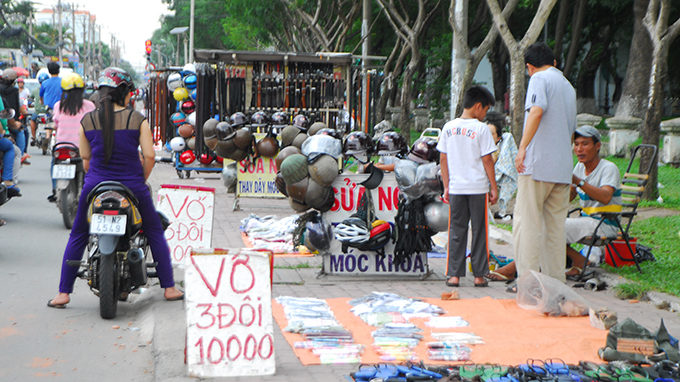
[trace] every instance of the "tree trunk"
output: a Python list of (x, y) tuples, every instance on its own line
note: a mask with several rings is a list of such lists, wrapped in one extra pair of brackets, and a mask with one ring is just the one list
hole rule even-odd
[[(650, 82), (649, 102), (644, 121), (643, 136), (642, 142), (646, 144), (659, 145), (660, 135), (660, 123), (662, 118), (663, 106), (665, 95), (665, 86), (668, 75), (668, 46), (665, 44), (660, 44), (655, 47), (653, 54), (652, 67)], [(643, 193), (643, 198), (647, 200), (655, 200), (658, 195), (657, 183), (658, 175), (658, 167), (655, 162), (651, 162), (651, 168), (650, 177)], [(652, 160), (649, 153), (645, 152), (640, 164), (641, 168), (646, 168)]]
[(420, 60), (419, 46), (415, 45), (411, 53), (411, 60), (404, 71), (402, 79), (402, 87), (400, 100), (401, 102), (401, 115), (399, 123), (399, 127), (402, 135), (408, 140), (410, 139), (410, 111), (412, 98), (413, 76)]
[(569, 9), (569, 5), (571, 5), (571, 0), (560, 0), (560, 6), (559, 10), (558, 17), (555, 29), (555, 46), (554, 50), (555, 58), (557, 62), (557, 67), (560, 68), (562, 67), (562, 62), (563, 40), (565, 32), (566, 26), (566, 22)]
[(585, 15), (587, 0), (579, 0), (574, 8), (572, 24), (572, 36), (563, 72), (565, 77), (569, 78), (578, 54), (580, 47), (579, 42), (582, 30), (582, 26)]
[(524, 57), (524, 49), (512, 49), (510, 56), (511, 64), (510, 75), (510, 105), (512, 125), (511, 131), (516, 142), (521, 142), (521, 138), (523, 133), (524, 122), (526, 89)]
[(507, 106), (509, 111), (509, 105), (505, 105), (505, 100), (504, 93), (509, 92), (508, 85), (508, 79), (507, 81), (508, 71), (507, 66), (509, 57), (507, 49), (502, 41), (496, 41), (493, 47), (489, 52), (488, 56), (492, 69), (492, 73), (494, 93), (496, 101), (497, 111), (504, 111)]
[(591, 41), (591, 45), (589, 50), (581, 65), (577, 81), (577, 110), (581, 113), (586, 113), (598, 115), (600, 112), (595, 95), (595, 78), (600, 67), (609, 56), (608, 51), (615, 28), (609, 25), (603, 25)]
[(650, 0), (634, 0), (634, 28), (626, 74), (623, 84), (622, 94), (615, 113), (616, 116), (630, 116), (638, 118), (644, 118), (648, 103), (649, 91), (649, 80), (652, 62), (653, 45), (642, 21), (644, 17)]

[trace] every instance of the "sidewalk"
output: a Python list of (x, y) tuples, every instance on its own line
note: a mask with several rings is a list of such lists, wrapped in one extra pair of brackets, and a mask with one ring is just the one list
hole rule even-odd
[[(307, 263), (314, 268), (291, 269), (274, 268), (273, 297), (284, 295), (315, 298), (360, 297), (375, 291), (390, 292), (410, 297), (438, 297), (441, 293), (450, 289), (444, 285), (444, 272), (446, 259), (440, 258), (429, 259), (429, 267), (436, 272), (423, 281), (416, 278), (408, 278), (372, 280), (364, 277), (328, 276), (316, 277), (321, 265), (321, 257), (275, 258), (275, 267)], [(174, 167), (157, 163), (150, 181), (155, 191), (162, 184), (177, 184), (212, 187), (216, 189), (212, 247), (231, 248), (243, 247), (239, 226), (240, 220), (251, 214), (262, 216), (274, 214), (281, 218), (295, 213), (286, 200), (258, 199), (240, 199), (240, 211), (232, 211), (234, 200), (233, 194), (227, 194), (219, 173), (192, 174), (190, 179), (178, 179)], [(159, 303), (154, 305), (153, 349), (155, 358), (155, 381), (190, 381), (184, 361), (185, 334), (186, 330), (184, 304), (163, 303), (159, 297)], [(267, 377), (218, 378), (214, 381), (317, 381), (347, 381), (343, 376), (356, 369), (358, 365), (338, 365), (302, 366), (283, 337), (279, 327), (275, 324), (276, 375)], [(652, 302), (629, 303), (616, 298), (610, 288), (606, 291), (597, 292), (574, 289), (595, 307), (608, 307), (618, 313), (620, 322), (629, 317), (651, 330), (656, 330), (662, 317), (671, 335), (680, 336), (680, 320), (677, 312), (657, 309)], [(472, 288), (473, 278), (461, 281), (460, 294), (462, 299), (488, 297), (500, 299), (514, 298), (513, 294), (507, 293), (505, 283), (498, 282), (490, 283), (490, 288)], [(492, 227), (490, 248), (497, 254), (513, 257), (512, 245), (508, 243), (511, 238), (507, 231)], [(677, 309), (680, 299), (662, 294), (654, 295), (673, 304)], [(606, 278), (610, 286), (618, 281), (618, 275), (607, 274)], [(178, 284), (183, 285), (183, 274), (177, 270), (176, 277)], [(499, 336), (504, 327), (499, 316)], [(158, 289), (153, 287), (154, 293), (163, 293)]]

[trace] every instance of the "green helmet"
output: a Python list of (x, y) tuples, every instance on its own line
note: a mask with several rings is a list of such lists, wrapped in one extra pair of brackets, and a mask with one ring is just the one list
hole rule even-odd
[(328, 194), (332, 192), (332, 188), (323, 186), (311, 179), (310, 179), (308, 183), (307, 190), (305, 198), (305, 204), (309, 206), (322, 212), (327, 212), (322, 210), (322, 208), (328, 199)]
[(281, 135), (282, 145), (284, 147), (290, 146), (297, 135), (301, 133), (301, 130), (291, 125), (289, 125), (282, 129)]
[(301, 150), (296, 147), (292, 146), (289, 146), (282, 149), (281, 149), (276, 157), (275, 161), (277, 169), (280, 170), (281, 168), (282, 162), (289, 156), (295, 154), (302, 154)]
[(324, 187), (330, 187), (338, 175), (339, 169), (338, 160), (329, 155), (323, 155), (312, 164), (308, 166), (308, 171), (312, 180), (320, 185)]
[(321, 122), (316, 122), (312, 124), (307, 133), (309, 136), (313, 136), (314, 135), (320, 130), (328, 127), (325, 123)]
[(289, 185), (300, 181), (308, 176), (308, 170), (307, 161), (305, 156), (301, 154), (295, 154), (290, 156), (283, 161), (280, 169), (282, 176), (288, 186)]
[(292, 146), (294, 146), (300, 149), (302, 148), (302, 144), (310, 137), (305, 133), (301, 133), (301, 134), (296, 135), (294, 139), (293, 138)]

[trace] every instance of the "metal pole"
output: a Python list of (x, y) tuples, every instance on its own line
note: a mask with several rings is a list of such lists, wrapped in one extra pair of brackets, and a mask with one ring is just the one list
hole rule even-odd
[(177, 34), (177, 41), (175, 59), (175, 65), (178, 66), (179, 66), (179, 61), (180, 43), (180, 36), (181, 35)]
[[(58, 20), (59, 43), (60, 45), (63, 41), (62, 28), (62, 9), (61, 0), (58, 0)], [(62, 46), (61, 44), (58, 48), (59, 56), (58, 54), (59, 60), (59, 65), (61, 69), (63, 62)]]
[(361, 120), (362, 130), (367, 133), (369, 133), (368, 119), (369, 115), (368, 104), (368, 97), (370, 97), (368, 90), (369, 83), (367, 70), (368, 62), (367, 63), (370, 47), (370, 35), (369, 26), (371, 22), (371, 0), (363, 0), (363, 9), (361, 33), (363, 41), (362, 46), (362, 87)]
[(190, 5), (190, 41), (189, 46), (189, 62), (193, 63), (194, 59), (193, 53), (195, 40), (194, 39), (194, 30), (195, 4), (195, 0), (191, 0)]
[(184, 64), (188, 63), (189, 61), (188, 56), (188, 47), (187, 49), (188, 40), (185, 34), (184, 43)]

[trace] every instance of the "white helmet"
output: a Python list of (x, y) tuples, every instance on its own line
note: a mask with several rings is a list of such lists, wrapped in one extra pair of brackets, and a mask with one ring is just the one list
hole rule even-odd
[(183, 151), (186, 147), (186, 143), (184, 138), (180, 137), (174, 137), (170, 142), (170, 148), (176, 152), (180, 152)]
[(174, 92), (174, 90), (182, 86), (183, 86), (183, 82), (182, 77), (180, 73), (174, 73), (169, 76), (168, 75), (167, 84), (168, 89), (170, 92)]
[(344, 220), (333, 228), (333, 231), (336, 239), (342, 242), (354, 244), (361, 244), (367, 242), (370, 238), (370, 232), (365, 222), (358, 218), (349, 218)]
[(195, 111), (186, 116), (186, 122), (192, 125), (192, 126), (196, 126), (196, 113)]
[(183, 71), (187, 72), (196, 73), (196, 69), (194, 64), (192, 63), (188, 63), (184, 65), (183, 70)]

